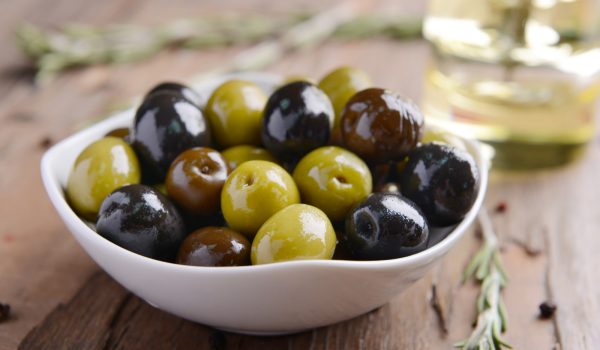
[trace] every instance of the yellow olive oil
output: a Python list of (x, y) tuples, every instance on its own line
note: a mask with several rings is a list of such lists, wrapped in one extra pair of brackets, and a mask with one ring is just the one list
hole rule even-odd
[(461, 135), (482, 140), (494, 148), (494, 167), (508, 169), (532, 169), (564, 164), (577, 156), (594, 134), (594, 108), (600, 89), (600, 1), (593, 0), (433, 0), (424, 27), (425, 36), (432, 44), (432, 60), (426, 75), (422, 106), (430, 124), (439, 125)]

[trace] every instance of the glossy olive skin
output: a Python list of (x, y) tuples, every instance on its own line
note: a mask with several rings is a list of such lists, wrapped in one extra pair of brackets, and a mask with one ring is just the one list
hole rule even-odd
[(99, 212), (96, 229), (101, 236), (122, 247), (135, 253), (156, 259), (167, 261), (173, 261), (177, 253), (178, 248), (186, 235), (186, 230), (182, 219), (175, 206), (162, 194), (157, 190), (151, 187), (143, 185), (128, 185), (120, 188), (111, 193), (103, 202)]
[(392, 192), (373, 193), (347, 216), (345, 230), (341, 235), (340, 239), (355, 259), (368, 260), (381, 260), (398, 258), (416, 253), (417, 246), (424, 249), (429, 235), (429, 228), (425, 217), (416, 205), (399, 194)]
[(213, 149), (205, 147), (196, 147), (183, 152), (174, 160), (168, 172), (165, 184), (169, 195), (179, 206), (190, 213), (207, 216), (217, 212), (220, 208), (220, 198), (221, 190), (227, 178), (228, 172), (228, 167), (226, 162), (220, 153)]
[(372, 81), (366, 73), (356, 68), (344, 66), (332, 71), (322, 78), (317, 86), (324, 91), (330, 99), (334, 108), (335, 116), (334, 126), (332, 138), (336, 144), (341, 138), (340, 121), (343, 110), (348, 100), (358, 92), (372, 86)]
[(241, 266), (250, 264), (250, 242), (242, 235), (226, 227), (216, 227), (210, 226), (199, 229), (193, 232), (185, 238), (179, 249), (176, 261), (179, 264), (197, 266)]
[(168, 92), (158, 92), (148, 96), (136, 112), (133, 131), (131, 137), (133, 146), (141, 161), (144, 173), (151, 181), (158, 182), (163, 181), (172, 162), (179, 154), (190, 148), (207, 146), (211, 146), (211, 133), (207, 122), (201, 110), (179, 94)]
[(278, 89), (270, 96), (264, 111), (261, 135), (263, 144), (271, 153), (284, 162), (294, 162), (310, 151), (324, 145), (328, 142), (333, 125), (334, 117), (333, 107), (327, 96), (313, 84), (302, 81), (298, 81), (283, 86)]
[(372, 178), (368, 167), (360, 158), (351, 152), (336, 146), (327, 146), (316, 149), (303, 157), (294, 170), (293, 177), (297, 185), (304, 203), (312, 205), (324, 211), (327, 216), (333, 221), (343, 220), (347, 213), (351, 208), (365, 199), (372, 192)]
[(325, 214), (317, 208), (306, 204), (293, 204), (277, 212), (262, 225), (253, 241), (251, 253), (252, 265), (263, 264), (293, 260), (322, 259), (332, 259), (336, 244), (336, 236), (333, 226)]
[(341, 121), (342, 136), (343, 142), (347, 149), (356, 153), (368, 162), (373, 164), (401, 160), (415, 147), (421, 138), (424, 119), (418, 107), (411, 102), (389, 91), (377, 88), (370, 88), (361, 91), (354, 95), (348, 102), (342, 114)]
[(199, 107), (203, 107), (203, 102), (201, 97), (196, 91), (189, 87), (185, 85), (175, 82), (164, 82), (159, 84), (154, 87), (147, 93), (145, 98), (147, 98), (153, 94), (160, 92), (172, 92), (177, 93), (181, 95), (189, 101)]
[(253, 160), (242, 164), (229, 175), (221, 193), (221, 209), (228, 226), (250, 238), (254, 237), (261, 225), (274, 214), (289, 205), (301, 202), (297, 187), (289, 173), (275, 163), (258, 160)]
[(402, 175), (401, 182), (402, 194), (417, 204), (422, 210), (431, 224), (442, 226), (454, 224), (460, 222), (473, 205), (477, 197), (479, 186), (479, 172), (472, 156), (464, 150), (439, 143), (429, 143), (419, 147), (409, 154), (409, 160)]
[(66, 196), (72, 208), (81, 216), (89, 220), (94, 220), (102, 202), (113, 190), (125, 185), (139, 183), (141, 176), (140, 166), (137, 158), (133, 150), (124, 140), (114, 137), (105, 137), (90, 144), (78, 155), (68, 179), (66, 190)]
[(277, 161), (266, 149), (258, 147), (247, 145), (239, 145), (227, 149), (221, 152), (222, 156), (224, 157), (228, 164), (230, 170), (234, 170), (241, 164), (247, 161), (254, 160), (262, 160), (276, 163)]
[(327, 95), (331, 100), (336, 116), (336, 125), (340, 125), (338, 119), (349, 99), (358, 92), (368, 88), (372, 85), (372, 81), (366, 73), (356, 68), (346, 66), (342, 66), (332, 71), (322, 78), (318, 85)]
[(204, 110), (207, 118), (210, 123), (213, 136), (216, 143), (223, 147), (229, 147), (244, 144), (259, 146), (261, 141), (260, 136), (261, 129), (262, 113), (267, 100), (267, 96), (259, 86), (252, 82), (240, 80), (231, 80), (222, 84), (212, 93)]

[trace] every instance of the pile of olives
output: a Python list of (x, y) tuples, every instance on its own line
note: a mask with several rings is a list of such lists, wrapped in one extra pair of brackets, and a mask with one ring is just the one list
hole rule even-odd
[(392, 91), (373, 87), (368, 76), (360, 70), (343, 66), (326, 75), (318, 85), (299, 79), (282, 84), (270, 96), (252, 81), (230, 80), (215, 89), (205, 105), (193, 89), (177, 83), (163, 83), (150, 90), (139, 107), (131, 127), (114, 130), (85, 148), (76, 159), (66, 187), (66, 197), (74, 211), (82, 218), (94, 222), (97, 233), (125, 249), (155, 259), (195, 266), (227, 266), (268, 263), (304, 259), (328, 259), (337, 258), (366, 260), (393, 259), (413, 254), (427, 248), (432, 228), (458, 224), (471, 208), (478, 192), (479, 174), (473, 158), (459, 146), (448, 144), (443, 136), (423, 142), (424, 119), (418, 107)]

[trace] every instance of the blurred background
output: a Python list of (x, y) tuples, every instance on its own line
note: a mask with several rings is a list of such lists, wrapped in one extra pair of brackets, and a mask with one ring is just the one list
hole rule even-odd
[[(9, 45), (5, 60), (15, 59), (5, 75), (32, 78), (36, 86), (58, 85), (76, 71), (84, 85), (74, 93), (86, 94), (114, 88), (115, 96), (140, 95), (140, 86), (150, 86), (164, 80), (181, 80), (192, 84), (212, 75), (236, 71), (268, 70), (286, 77), (299, 75), (317, 81), (334, 67), (348, 65), (363, 69), (372, 76), (383, 76), (377, 83), (419, 101), (431, 124), (487, 142), (496, 168), (527, 170), (562, 165), (577, 157), (594, 134), (593, 108), (600, 90), (600, 0), (484, 0), (473, 3), (463, 0), (433, 1), (400, 6), (392, 1), (350, 1), (277, 5), (229, 1), (203, 6), (201, 11), (186, 8), (185, 4), (152, 4), (115, 6), (108, 11), (98, 9), (88, 18), (72, 4), (66, 5), (61, 19), (14, 16), (16, 32), (6, 34), (19, 46)], [(101, 93), (92, 95), (104, 107), (95, 114), (101, 116), (126, 105), (126, 101), (101, 99)], [(386, 63), (378, 66), (386, 75), (368, 65), (376, 59)], [(152, 74), (137, 74), (141, 71), (152, 71)]]

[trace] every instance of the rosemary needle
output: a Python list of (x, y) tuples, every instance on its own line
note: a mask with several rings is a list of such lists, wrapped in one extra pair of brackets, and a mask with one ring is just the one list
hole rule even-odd
[(484, 244), (468, 264), (464, 272), (463, 281), (473, 277), (482, 284), (477, 303), (478, 315), (475, 328), (468, 338), (453, 345), (464, 350), (498, 350), (512, 347), (500, 337), (507, 327), (507, 314), (502, 298), (501, 291), (507, 283), (507, 277), (501, 262), (498, 238), (494, 232), (492, 224), (486, 210), (482, 209), (479, 214), (479, 220), (483, 233)]
[[(208, 18), (207, 17), (180, 19), (154, 27), (127, 25), (96, 26), (76, 24), (68, 24), (55, 31), (45, 31), (29, 23), (24, 23), (17, 27), (15, 34), (16, 43), (24, 54), (31, 59), (37, 70), (36, 81), (41, 82), (47, 81), (66, 69), (97, 64), (116, 64), (139, 61), (153, 56), (167, 48), (201, 49), (239, 44), (262, 43), (264, 48), (275, 43), (284, 48), (308, 46), (313, 42), (331, 38), (348, 40), (382, 36), (396, 40), (415, 39), (421, 37), (421, 18), (401, 18), (378, 14), (340, 16), (348, 6), (341, 6), (336, 8), (342, 11), (327, 11), (316, 14), (297, 13), (284, 16), (268, 16), (241, 14), (232, 14)], [(236, 63), (239, 69), (252, 69), (271, 61), (268, 57), (251, 56), (243, 62)], [(252, 62), (259, 58), (261, 62)]]

